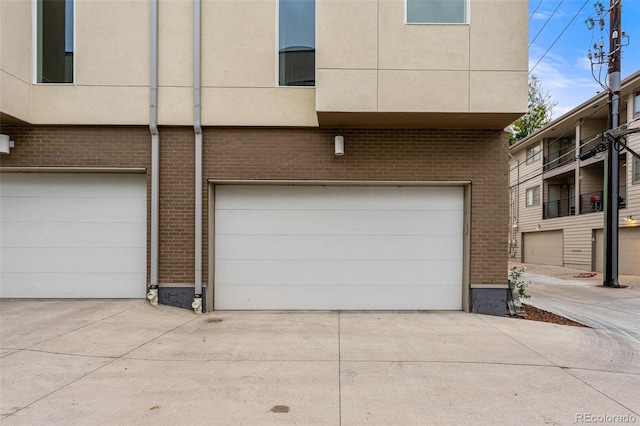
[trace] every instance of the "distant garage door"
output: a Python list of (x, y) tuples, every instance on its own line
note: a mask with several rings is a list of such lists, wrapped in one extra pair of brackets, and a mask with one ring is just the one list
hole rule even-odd
[(546, 232), (541, 232), (527, 233), (523, 234), (523, 250), (525, 263), (540, 264), (563, 266), (563, 231), (548, 231)]
[(8, 298), (139, 298), (145, 295), (146, 273), (146, 176), (138, 174), (4, 173), (0, 176), (1, 260), (1, 277), (0, 296)]
[(278, 186), (256, 185), (215, 185), (215, 240), (214, 309), (405, 309), (462, 310), (463, 236), (464, 188), (457, 187)]
[[(619, 260), (618, 266), (619, 274), (640, 275), (640, 227), (634, 227), (630, 228), (619, 228), (618, 256)], [(598, 272), (603, 272), (604, 260), (604, 237), (603, 230), (600, 229), (595, 231), (595, 270)]]

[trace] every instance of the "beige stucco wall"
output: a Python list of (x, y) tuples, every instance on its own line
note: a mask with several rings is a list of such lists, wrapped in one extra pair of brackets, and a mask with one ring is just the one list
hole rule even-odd
[(0, 112), (7, 114), (24, 121), (31, 122), (31, 82), (32, 78), (31, 65), (32, 26), (31, 21), (31, 1), (1, 1), (0, 6)]
[[(277, 88), (277, 0), (202, 0), (202, 124), (208, 125), (287, 126), (318, 126), (316, 111), (481, 113), (510, 113), (524, 111), (526, 104), (526, 0), (471, 0), (469, 25), (404, 25), (404, 0), (317, 0), (317, 88)], [(150, 2), (137, 0), (76, 0), (75, 19), (74, 84), (32, 85), (32, 1), (2, 1), (2, 23), (0, 79), (3, 91), (0, 111), (34, 124), (147, 124), (149, 119), (150, 46)], [(193, 119), (193, 2), (189, 0), (159, 0), (159, 124), (164, 125), (192, 125)]]
[(419, 112), (522, 112), (526, 111), (527, 60), (527, 2), (523, 0), (470, 0), (469, 24), (435, 25), (405, 24), (405, 0), (371, 0), (349, 1), (317, 0), (317, 86), (316, 109), (323, 112), (396, 112), (400, 111)]

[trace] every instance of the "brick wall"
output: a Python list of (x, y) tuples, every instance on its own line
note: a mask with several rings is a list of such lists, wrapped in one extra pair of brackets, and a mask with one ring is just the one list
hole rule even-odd
[[(508, 222), (507, 183), (507, 135), (501, 131), (480, 130), (308, 129), (234, 128), (205, 128), (203, 178), (222, 179), (370, 180), (472, 180), (471, 284), (505, 283), (507, 263), (505, 230)], [(11, 135), (16, 144), (10, 155), (0, 156), (0, 166), (58, 166), (139, 167), (150, 168), (150, 135), (147, 127), (92, 127), (39, 126), (3, 128), (2, 132)], [(159, 283), (194, 284), (194, 135), (191, 127), (162, 127), (160, 131), (160, 232)], [(204, 183), (203, 266), (203, 281), (207, 281), (208, 215), (207, 187)], [(333, 154), (334, 138), (337, 134), (345, 135), (345, 156), (337, 157)], [(146, 183), (150, 194), (150, 178)]]
[[(505, 132), (492, 130), (466, 130), (318, 129), (258, 129), (219, 128), (205, 130), (203, 175), (207, 178), (218, 179), (374, 180), (472, 180), (472, 220), (470, 278), (472, 284), (506, 283), (507, 260), (505, 231), (508, 219), (507, 181), (508, 165), (507, 154), (508, 138)], [(345, 136), (345, 155), (341, 158), (334, 155), (334, 136), (339, 134)], [(208, 205), (205, 193), (204, 258), (206, 263), (207, 235), (206, 222)], [(206, 265), (202, 278), (206, 280)]]

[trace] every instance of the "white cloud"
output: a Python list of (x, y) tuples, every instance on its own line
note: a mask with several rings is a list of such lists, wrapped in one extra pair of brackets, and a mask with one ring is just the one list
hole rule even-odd
[[(532, 72), (542, 83), (543, 89), (548, 90), (552, 98), (557, 104), (553, 111), (553, 117), (556, 118), (584, 102), (602, 90), (598, 84), (591, 75), (590, 63), (587, 58), (579, 57), (571, 58), (567, 55), (548, 53)], [(534, 66), (544, 52), (537, 49), (531, 49), (530, 66)]]

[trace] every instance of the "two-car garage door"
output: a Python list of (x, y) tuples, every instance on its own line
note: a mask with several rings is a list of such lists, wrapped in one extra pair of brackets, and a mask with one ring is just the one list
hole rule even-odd
[(464, 188), (459, 187), (309, 186), (235, 185), (215, 185), (215, 226), (214, 307), (218, 309), (397, 309), (462, 310)]
[(0, 177), (0, 246), (1, 250), (0, 279), (0, 297), (15, 298), (139, 298), (145, 296), (146, 274), (146, 174), (83, 173), (2, 173)]

